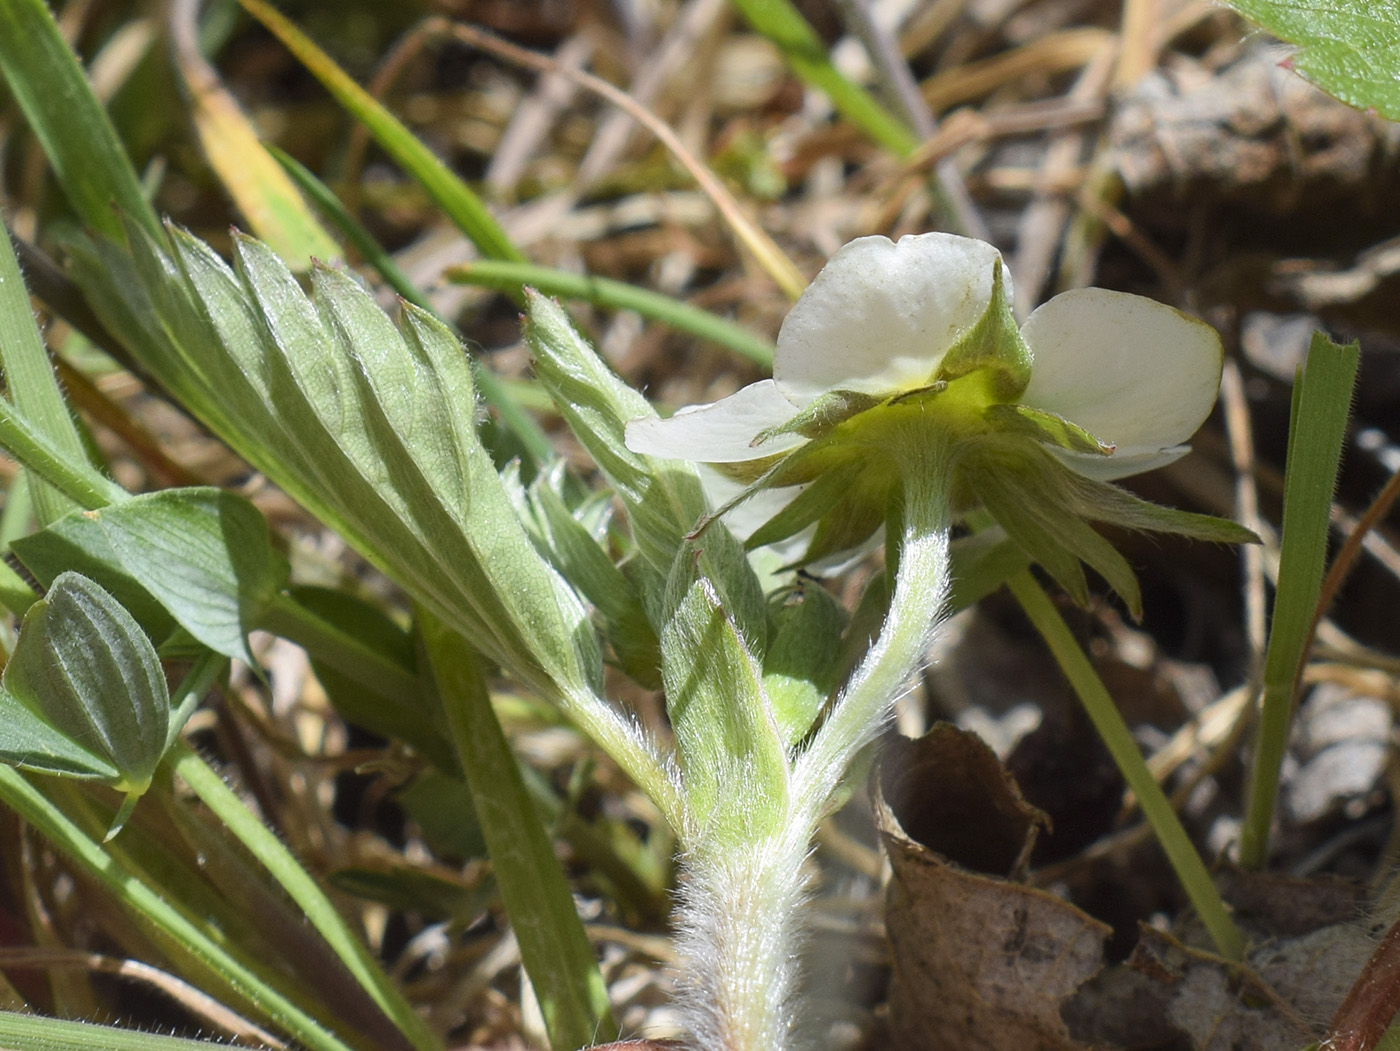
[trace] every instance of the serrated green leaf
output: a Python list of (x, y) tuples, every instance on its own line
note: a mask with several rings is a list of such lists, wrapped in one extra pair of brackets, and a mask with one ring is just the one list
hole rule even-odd
[[(10, 699), (48, 727), (113, 769), (114, 773), (91, 773), (134, 795), (144, 791), (166, 747), (170, 712), (169, 696), (161, 666), (152, 645), (134, 619), (101, 586), (74, 572), (58, 577), (45, 598), (34, 604), (24, 621), (20, 639), (0, 681)], [(6, 760), (17, 763), (6, 739), (0, 735)], [(73, 758), (71, 752), (59, 758), (65, 764)]]
[(1323, 90), (1358, 109), (1372, 110), (1393, 121), (1400, 121), (1400, 0), (1341, 0), (1226, 0), (1230, 7), (1263, 26), (1268, 31), (1299, 48), (1291, 63), (1296, 71)]
[(593, 604), (604, 621), (607, 636), (623, 669), (639, 683), (650, 688), (659, 688), (659, 642), (635, 588), (599, 543), (570, 512), (554, 485), (557, 470), (541, 473), (530, 487), (529, 500), (551, 558), (562, 574)]
[(344, 276), (320, 275), (309, 299), (275, 253), (247, 239), (236, 239), (237, 274), (190, 236), (172, 232), (173, 257), (156, 241), (131, 228), (131, 260), (92, 248), (80, 269), (99, 313), (138, 323), (138, 336), (128, 348), (221, 437), (423, 603), (468, 636), (475, 646), (542, 696), (553, 699), (679, 821), (680, 801), (661, 763), (633, 725), (599, 695), (602, 667), (599, 642), (578, 595), (538, 553), (517, 518), (491, 458), (476, 437), (471, 373), (460, 344), (440, 322), (408, 307), (396, 328), (370, 297)]
[(762, 667), (710, 582), (703, 578), (692, 584), (661, 635), (662, 671), (668, 712), (674, 729), (687, 792), (699, 832), (707, 843), (720, 846), (754, 842), (779, 829), (787, 813), (789, 774), (786, 752), (763, 682)]

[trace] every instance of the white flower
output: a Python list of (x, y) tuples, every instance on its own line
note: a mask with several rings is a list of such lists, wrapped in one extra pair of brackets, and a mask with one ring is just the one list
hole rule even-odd
[[(997, 249), (980, 241), (935, 232), (899, 240), (865, 237), (841, 248), (795, 305), (780, 331), (773, 379), (755, 383), (716, 403), (627, 424), (626, 445), (634, 452), (707, 464), (701, 475), (716, 509), (751, 548), (788, 542), (779, 552), (784, 561), (827, 566), (873, 542), (882, 523), (897, 520), (914, 473), (941, 463), (950, 512), (958, 516), (980, 505), (1018, 545), (1081, 601), (1088, 597), (1082, 562), (1094, 568), (1136, 613), (1139, 597), (1131, 567), (1087, 522), (1101, 522), (1230, 542), (1255, 539), (1233, 523), (1150, 505), (1108, 482), (1170, 463), (1189, 451), (1184, 443), (1207, 417), (1216, 398), (1223, 357), (1219, 336), (1208, 325), (1146, 298), (1098, 289), (1069, 291), (1040, 306), (1019, 329), (1010, 313), (1008, 280)], [(730, 495), (714, 484), (715, 471), (729, 479)]]
[[(684, 409), (668, 419), (635, 420), (627, 426), (626, 443), (636, 453), (716, 464), (764, 460), (808, 443), (800, 433), (763, 434), (787, 424), (827, 393), (845, 391), (886, 399), (934, 385), (947, 355), (989, 312), (1001, 256), (990, 244), (949, 234), (932, 233), (902, 238), (897, 244), (877, 235), (850, 242), (832, 258), (788, 314), (779, 334), (773, 379), (755, 383), (716, 403)], [(1109, 456), (1053, 447), (1054, 453), (1080, 474), (1099, 480), (1120, 478), (1168, 464), (1189, 451), (1184, 444), (1209, 414), (1218, 389), (1223, 353), (1213, 328), (1153, 300), (1098, 288), (1063, 292), (1033, 312), (1019, 332), (1030, 357), (1030, 379), (1013, 401), (1065, 419), (1097, 438)]]

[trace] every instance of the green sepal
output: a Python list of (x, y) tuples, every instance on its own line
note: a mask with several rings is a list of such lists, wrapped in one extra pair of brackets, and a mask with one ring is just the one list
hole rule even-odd
[(787, 539), (823, 517), (850, 493), (853, 482), (864, 467), (854, 459), (835, 464), (830, 470), (821, 474), (776, 514), (754, 531), (745, 542), (745, 547), (750, 550)]
[(1161, 506), (1144, 500), (1117, 486), (1087, 478), (1054, 461), (1063, 472), (1058, 481), (1086, 518), (1137, 531), (1169, 533), (1193, 539), (1226, 544), (1261, 543), (1260, 538), (1253, 531), (1228, 519)]
[(694, 829), (686, 830), (719, 849), (763, 839), (781, 829), (788, 806), (789, 773), (784, 742), (763, 684), (763, 670), (750, 644), (728, 614), (725, 603), (707, 579), (694, 581), (661, 635), (662, 669), (668, 713), (672, 722)]
[(803, 565), (817, 562), (860, 549), (868, 543), (886, 519), (891, 496), (889, 492), (866, 493), (858, 491), (838, 504), (820, 520), (815, 534), (802, 559)]
[(1012, 402), (1023, 393), (1030, 381), (1032, 365), (1032, 353), (1022, 337), (1006, 292), (1003, 263), (999, 259), (994, 270), (990, 300), (981, 318), (960, 336), (956, 342), (944, 355), (933, 381), (953, 381), (982, 372), (990, 399), (1000, 402)]
[(815, 583), (806, 583), (792, 589), (775, 612), (776, 630), (764, 662), (763, 686), (769, 697), (776, 723), (785, 744), (791, 749), (810, 732), (837, 683), (841, 667), (841, 639), (847, 618), (845, 610), (825, 588)]
[(1087, 430), (1053, 412), (1020, 404), (993, 404), (985, 410), (984, 417), (995, 431), (1008, 435), (1020, 435), (1048, 445), (1076, 452), (1108, 456), (1115, 448), (1102, 442)]
[(98, 584), (74, 572), (58, 576), (45, 598), (35, 603), (26, 616), (18, 643), (0, 679), (0, 760), (21, 768), (74, 777), (99, 780), (131, 795), (144, 793), (166, 748), (171, 700), (155, 649), (132, 616)]
[(754, 448), (761, 453), (763, 444), (775, 437), (794, 434), (811, 439), (823, 437), (851, 418), (876, 407), (888, 399), (888, 394), (877, 395), (848, 390), (830, 390), (819, 395), (804, 409), (786, 422), (760, 431), (753, 441)]
[(1092, 529), (1064, 489), (1053, 484), (1054, 472), (1045, 471), (1045, 462), (1054, 460), (1048, 452), (1031, 447), (1018, 451), (1018, 456), (992, 454), (991, 462), (979, 471), (975, 457), (969, 467), (972, 483), (984, 505), (1005, 531), (1054, 577), (1080, 606), (1088, 602), (1088, 588), (1080, 562), (1087, 563), (1104, 577), (1111, 588), (1125, 601), (1135, 619), (1141, 615), (1141, 598), (1135, 575), (1116, 548)]

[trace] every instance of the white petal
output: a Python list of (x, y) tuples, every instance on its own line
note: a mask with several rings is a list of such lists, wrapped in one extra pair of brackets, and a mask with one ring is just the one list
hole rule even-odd
[(1151, 466), (1123, 470), (1133, 458), (1177, 447), (1193, 434), (1209, 414), (1217, 396), (1223, 359), (1221, 341), (1213, 328), (1170, 307), (1142, 297), (1100, 289), (1079, 289), (1060, 294), (1033, 312), (1021, 331), (1034, 356), (1031, 380), (1020, 401), (1028, 405), (1058, 413), (1118, 449), (1104, 464), (1118, 463), (1110, 477), (1122, 477)]
[(796, 435), (780, 435), (757, 446), (752, 443), (761, 431), (787, 422), (797, 415), (798, 409), (784, 397), (771, 379), (750, 385), (715, 403), (682, 409), (668, 419), (648, 418), (627, 422), (624, 441), (631, 451), (652, 456), (711, 463), (740, 462), (756, 459), (787, 450), (804, 443), (806, 439)]
[(1054, 448), (1050, 450), (1069, 467), (1083, 476), (1100, 481), (1111, 481), (1163, 467), (1179, 459), (1191, 450), (1187, 445), (1178, 445), (1170, 448), (1154, 450), (1120, 448), (1109, 456), (1080, 453)]
[(952, 341), (982, 316), (990, 300), (994, 269), (1001, 257), (995, 248), (984, 242), (941, 232), (903, 237), (897, 244), (879, 236), (859, 238), (839, 249), (787, 315), (778, 337), (774, 373), (778, 386), (797, 404), (804, 407), (818, 394), (829, 389), (848, 389), (874, 393), (904, 389), (928, 382)]

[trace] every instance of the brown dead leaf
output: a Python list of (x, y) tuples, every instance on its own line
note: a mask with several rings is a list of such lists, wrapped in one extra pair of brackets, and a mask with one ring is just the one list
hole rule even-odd
[[(896, 1046), (911, 1051), (955, 1047), (963, 1051), (1076, 1051), (1086, 1046), (1073, 1041), (1060, 1015), (1061, 1004), (1100, 970), (1109, 927), (1050, 894), (1003, 878), (1024, 866), (1043, 816), (1025, 803), (991, 751), (975, 736), (943, 723), (918, 741), (896, 741), (881, 762), (877, 816), (894, 872), (885, 917), (892, 948), (891, 1027)], [(968, 871), (963, 864), (999, 873), (991, 876)], [(953, 854), (936, 853), (930, 842)]]
[(976, 736), (943, 724), (918, 741), (896, 740), (887, 751), (878, 773), (877, 817), (894, 872), (886, 907), (891, 950), (890, 1026), (894, 1047), (906, 1051), (1140, 1051), (1168, 1047), (1193, 1051), (1295, 1051), (1318, 1037), (1350, 989), (1377, 943), (1361, 922), (1359, 890), (1332, 880), (1305, 880), (1230, 871), (1223, 878), (1239, 919), (1250, 927), (1253, 949), (1241, 967), (1145, 924), (1128, 963), (1105, 968), (1104, 946), (1111, 929), (1066, 901), (1017, 882), (1044, 816), (1023, 801), (1013, 779)]

